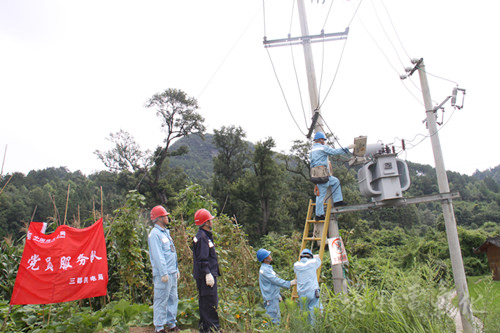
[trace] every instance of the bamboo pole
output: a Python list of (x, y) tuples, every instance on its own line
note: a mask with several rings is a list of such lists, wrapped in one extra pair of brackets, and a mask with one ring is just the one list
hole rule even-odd
[(101, 217), (102, 219), (104, 215), (103, 214), (103, 193), (102, 186), (100, 186), (101, 202)]
[(68, 184), (67, 195), (66, 203), (65, 208), (64, 220), (63, 224), (66, 224), (66, 220), (68, 207), (69, 200), (70, 188), (70, 184)]
[(7, 185), (13, 177), (14, 174), (11, 174), (11, 175), (4, 186), (2, 188), (0, 191), (0, 195), (1, 194)]
[(56, 205), (55, 200), (55, 196), (53, 197), (49, 192), (49, 197), (51, 200), (53, 204), (54, 208), (54, 216), (56, 224), (56, 229), (59, 225), (59, 223), (60, 219), (58, 211)]

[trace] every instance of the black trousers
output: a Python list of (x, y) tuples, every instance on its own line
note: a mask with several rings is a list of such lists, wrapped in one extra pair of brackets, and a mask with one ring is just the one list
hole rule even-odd
[(218, 278), (214, 277), (214, 286), (212, 287), (207, 286), (206, 283), (205, 278), (200, 278), (196, 280), (199, 296), (199, 315), (200, 313), (199, 330), (201, 332), (216, 332), (220, 331), (220, 325), (219, 318), (217, 312), (218, 303), (217, 286), (217, 279)]

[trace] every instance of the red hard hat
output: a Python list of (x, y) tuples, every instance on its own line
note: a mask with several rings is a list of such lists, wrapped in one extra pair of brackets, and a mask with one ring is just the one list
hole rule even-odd
[(210, 220), (214, 219), (214, 218), (208, 210), (204, 209), (199, 209), (194, 215), (194, 217), (195, 225), (199, 226)]
[(169, 214), (163, 206), (159, 205), (154, 207), (153, 207), (150, 214), (151, 220), (154, 220), (159, 217), (169, 215)]

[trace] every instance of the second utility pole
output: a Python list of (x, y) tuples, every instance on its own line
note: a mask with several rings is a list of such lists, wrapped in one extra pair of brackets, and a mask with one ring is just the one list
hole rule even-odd
[[(453, 207), (451, 198), (442, 200), (442, 207), (451, 261), (454, 280), (458, 298), (458, 303), (463, 329), (466, 333), (474, 332), (473, 321), (473, 317), (470, 302), (466, 277), (461, 252)], [(438, 185), (440, 193), (446, 193), (450, 191), (441, 148), (436, 121), (435, 109), (433, 108), (431, 96), (424, 65), (423, 59), (420, 59), (416, 65), (418, 69), (423, 97), (426, 110), (426, 118), (434, 156)]]

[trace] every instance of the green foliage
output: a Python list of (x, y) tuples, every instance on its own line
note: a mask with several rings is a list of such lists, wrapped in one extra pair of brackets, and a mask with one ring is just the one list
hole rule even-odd
[(387, 270), (381, 273), (381, 280), (385, 281), (384, 287), (377, 284), (366, 283), (350, 289), (347, 296), (333, 294), (331, 290), (323, 287), (321, 292), (322, 312), (316, 312), (316, 324), (312, 328), (307, 321), (307, 315), (301, 311), (297, 303), (287, 300), (282, 307), (282, 323), (280, 327), (273, 327), (264, 331), (283, 332), (397, 332), (448, 332), (453, 330), (453, 325), (445, 310), (440, 308), (438, 300), (445, 294), (446, 290), (435, 283), (432, 279), (428, 268), (422, 266), (414, 272), (406, 273), (400, 270)]
[(108, 257), (112, 264), (111, 280), (116, 280), (117, 284), (114, 296), (119, 299), (123, 297), (130, 300), (144, 302), (146, 301), (145, 295), (149, 294), (151, 289), (149, 281), (151, 281), (150, 270), (145, 270), (148, 259), (147, 244), (140, 235), (145, 232), (145, 221), (139, 219), (141, 206), (144, 204), (144, 196), (132, 190), (127, 197), (127, 201), (124, 206), (115, 211), (116, 216), (110, 227), (110, 233), (111, 239), (107, 245)]
[(144, 304), (133, 304), (124, 300), (109, 302), (104, 308), (94, 311), (89, 307), (80, 307), (77, 302), (69, 302), (57, 304), (45, 305), (33, 305), (13, 306), (9, 314), (9, 305), (5, 301), (0, 301), (0, 310), (2, 322), (5, 320), (4, 332), (38, 332), (42, 333), (63, 332), (70, 332), (87, 333), (99, 331), (106, 329), (106, 332), (121, 332), (128, 331), (129, 327), (136, 326), (148, 326), (152, 324), (153, 315), (152, 308)]
[(10, 299), (14, 287), (15, 279), (17, 274), (18, 266), (21, 260), (22, 253), (24, 244), (21, 242), (17, 245), (13, 242), (12, 238), (4, 238), (0, 244), (0, 288), (0, 293), (1, 299)]

